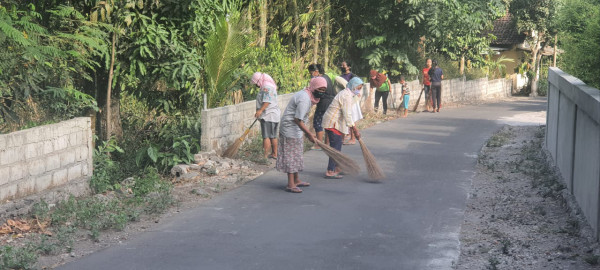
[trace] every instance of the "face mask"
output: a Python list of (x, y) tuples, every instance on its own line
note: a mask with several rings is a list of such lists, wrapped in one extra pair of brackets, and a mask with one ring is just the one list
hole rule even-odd
[(326, 92), (314, 91), (313, 94), (314, 97), (317, 98), (321, 98), (325, 93)]
[(345, 73), (347, 69), (343, 67), (340, 67), (341, 72), (344, 73)]
[(354, 90), (353, 91), (354, 95), (358, 95), (359, 94), (361, 90), (360, 89), (356, 89)]

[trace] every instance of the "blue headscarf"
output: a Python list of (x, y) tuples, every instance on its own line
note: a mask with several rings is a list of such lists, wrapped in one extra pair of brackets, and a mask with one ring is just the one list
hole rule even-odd
[(363, 84), (364, 82), (358, 77), (354, 77), (347, 83), (346, 88), (353, 92), (355, 89), (357, 87)]

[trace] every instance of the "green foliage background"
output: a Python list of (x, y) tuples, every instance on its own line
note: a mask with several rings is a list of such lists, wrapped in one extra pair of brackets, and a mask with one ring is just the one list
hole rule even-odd
[(599, 89), (600, 89), (600, 76), (597, 74), (600, 69), (600, 1), (596, 0), (565, 0), (560, 7), (560, 11), (557, 19), (559, 28), (559, 47), (565, 51), (559, 59), (559, 67), (568, 73)]
[[(202, 130), (200, 119), (205, 102), (209, 108), (255, 99), (257, 88), (250, 85), (250, 76), (257, 71), (268, 73), (276, 80), (280, 94), (295, 92), (306, 86), (309, 77), (306, 67), (315, 62), (323, 64), (328, 75), (338, 74), (341, 61), (352, 61), (352, 72), (364, 78), (371, 68), (386, 72), (394, 80), (401, 75), (415, 80), (428, 57), (438, 60), (447, 80), (464, 77), (468, 79), (506, 77), (506, 59), (491, 60), (489, 46), (494, 37), (488, 34), (495, 20), (510, 10), (516, 18), (516, 24), (522, 32), (534, 29), (545, 34), (542, 46), (554, 46), (553, 37), (558, 35), (558, 46), (563, 52), (558, 59), (558, 67), (600, 89), (600, 0), (387, 0), (383, 1), (343, 0), (78, 0), (71, 1), (41, 0), (33, 1), (3, 0), (0, 6), (0, 134), (80, 116), (92, 116), (95, 121), (94, 173), (90, 185), (95, 193), (131, 193), (123, 200), (102, 201), (94, 197), (83, 200), (67, 199), (49, 213), (48, 205), (38, 204), (37, 218), (49, 219), (56, 228), (56, 238), (43, 237), (37, 247), (30, 245), (21, 248), (3, 247), (0, 251), (0, 268), (31, 268), (40, 252), (46, 255), (56, 251), (57, 246), (70, 247), (73, 239), (68, 237), (77, 228), (88, 230), (94, 240), (102, 229), (122, 229), (128, 221), (137, 219), (141, 213), (159, 213), (174, 203), (169, 182), (163, 180), (173, 165), (193, 162), (195, 153), (201, 151), (199, 143)], [(546, 77), (551, 58), (541, 57), (539, 94), (547, 90)], [(109, 108), (113, 113), (112, 120), (116, 130), (108, 136), (103, 133), (107, 124), (103, 121)], [(521, 62), (517, 69), (533, 78), (532, 61), (516, 59)], [(462, 58), (467, 66), (461, 75), (459, 64)], [(113, 103), (107, 106), (109, 85)], [(256, 140), (249, 147), (260, 148), (260, 140)]]
[[(281, 94), (298, 91), (308, 84), (306, 66), (316, 60), (324, 65), (329, 74), (338, 74), (337, 65), (343, 60), (352, 61), (354, 73), (364, 78), (370, 69), (385, 71), (393, 78), (404, 75), (415, 80), (427, 57), (436, 58), (444, 69), (447, 78), (496, 78), (505, 76), (504, 59), (489, 60), (489, 42), (495, 38), (487, 34), (494, 20), (504, 15), (508, 7), (521, 18), (516, 24), (524, 30), (528, 28), (545, 29), (551, 35), (558, 32), (559, 46), (564, 52), (559, 58), (559, 67), (598, 88), (600, 82), (596, 72), (600, 67), (600, 6), (598, 0), (553, 0), (556, 6), (532, 5), (530, 0), (420, 0), (400, 1), (324, 0), (267, 0), (267, 6), (260, 5), (261, 1), (235, 0), (132, 0), (26, 1), (8, 0), (0, 3), (0, 72), (0, 133), (81, 116), (96, 116), (97, 150), (97, 168), (94, 189), (100, 192), (116, 188), (125, 175), (135, 175), (150, 166), (165, 174), (173, 164), (193, 161), (193, 154), (200, 150), (200, 116), (205, 101), (209, 108), (254, 99), (257, 89), (249, 85), (249, 78), (256, 71), (268, 73), (276, 80)], [(114, 138), (103, 136), (108, 85), (113, 91), (117, 130)], [(264, 36), (259, 21), (263, 9), (267, 15)], [(108, 81), (113, 55), (115, 59), (113, 81)], [(462, 58), (466, 64), (465, 74), (460, 74), (459, 63)], [(548, 61), (542, 58), (542, 77), (547, 71)], [(553, 45), (550, 37), (542, 45)], [(528, 65), (520, 65), (525, 73)], [(263, 37), (266, 45), (259, 45)], [(536, 21), (526, 18), (544, 18)]]

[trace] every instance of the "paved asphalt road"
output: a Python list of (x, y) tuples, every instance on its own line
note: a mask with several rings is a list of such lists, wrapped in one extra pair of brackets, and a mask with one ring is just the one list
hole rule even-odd
[[(96, 253), (64, 266), (58, 269), (140, 269), (278, 269), (449, 269), (459, 256), (459, 234), (478, 151), (489, 137), (504, 124), (535, 123), (547, 108), (545, 99), (519, 98), (508, 102), (443, 109), (441, 113), (418, 113), (406, 118), (382, 123), (362, 132), (365, 141), (389, 177), (379, 184), (367, 183), (365, 170), (357, 177), (346, 176), (343, 180), (323, 179), (327, 158), (321, 151), (311, 151), (305, 154), (305, 170), (301, 175), (301, 179), (313, 183), (301, 195), (283, 192), (287, 176), (274, 170), (239, 188), (223, 194), (200, 207), (180, 214), (170, 221), (132, 240)], [(344, 146), (343, 151), (364, 165), (359, 146)]]

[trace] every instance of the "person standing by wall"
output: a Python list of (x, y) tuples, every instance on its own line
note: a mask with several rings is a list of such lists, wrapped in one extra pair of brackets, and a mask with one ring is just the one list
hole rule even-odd
[(403, 96), (401, 105), (403, 110), (404, 111), (402, 116), (403, 118), (407, 117), (409, 101), (410, 97), (410, 91), (407, 83), (404, 76), (401, 76), (400, 79), (401, 88), (401, 92)]
[(301, 187), (305, 187), (310, 186), (310, 183), (299, 180), (299, 172), (304, 169), (303, 154), (304, 147), (303, 134), (307, 137), (308, 140), (314, 143), (316, 139), (310, 132), (305, 124), (308, 120), (308, 115), (312, 106), (317, 104), (326, 91), (327, 83), (325, 79), (321, 77), (316, 77), (310, 80), (309, 86), (293, 95), (283, 113), (281, 119), (279, 135), (280, 139), (279, 146), (279, 153), (276, 164), (276, 170), (287, 173), (288, 183), (285, 191), (293, 193), (302, 193)]
[(432, 113), (438, 111), (436, 112), (440, 112), (442, 100), (441, 102), (442, 89), (443, 71), (438, 65), (437, 61), (432, 61), (432, 68), (428, 72), (431, 81), (432, 95)]
[(425, 111), (427, 112), (432, 110), (431, 89), (431, 83), (430, 78), (428, 73), (430, 69), (432, 66), (432, 60), (428, 57), (426, 61), (426, 65), (422, 70), (422, 79), (423, 87), (425, 94), (426, 109)]
[(370, 81), (369, 79), (371, 89), (376, 88), (374, 108), (377, 113), (380, 99), (383, 99), (383, 114), (385, 115), (387, 112), (387, 99), (391, 89), (391, 84), (387, 76), (372, 69), (370, 72)]
[[(353, 120), (351, 111), (353, 103), (353, 97), (360, 92), (363, 86), (362, 80), (357, 77), (353, 77), (347, 84), (346, 88), (338, 93), (333, 100), (326, 112), (323, 119), (323, 126), (325, 129), (329, 138), (330, 146), (339, 151), (341, 151), (342, 147), (343, 137), (345, 134), (354, 133), (356, 138), (360, 138), (360, 134)], [(344, 178), (340, 174), (339, 166), (338, 168), (332, 158), (330, 158), (328, 163), (327, 170), (325, 174), (325, 178), (332, 179)]]
[[(309, 73), (311, 74), (311, 78), (318, 77), (322, 77), (326, 80), (327, 84), (327, 89), (324, 95), (320, 99), (315, 111), (313, 119), (313, 127), (315, 131), (318, 140), (323, 141), (325, 132), (322, 126), (322, 122), (323, 116), (336, 94), (335, 89), (330, 77), (326, 74), (324, 74), (324, 70), (321, 64), (311, 64), (308, 68)], [(314, 145), (311, 149), (316, 150), (320, 150), (320, 147), (318, 145)]]
[(348, 61), (342, 61), (340, 65), (341, 74), (340, 76), (348, 82), (349, 81), (354, 77), (356, 76), (351, 71), (351, 63)]
[(278, 153), (278, 145), (277, 132), (280, 119), (280, 109), (277, 104), (277, 86), (272, 77), (265, 73), (255, 72), (250, 81), (259, 88), (259, 89), (256, 99), (256, 109), (255, 118), (259, 119), (261, 124), (261, 131), (263, 139), (263, 146), (265, 159), (270, 158), (277, 159)]

